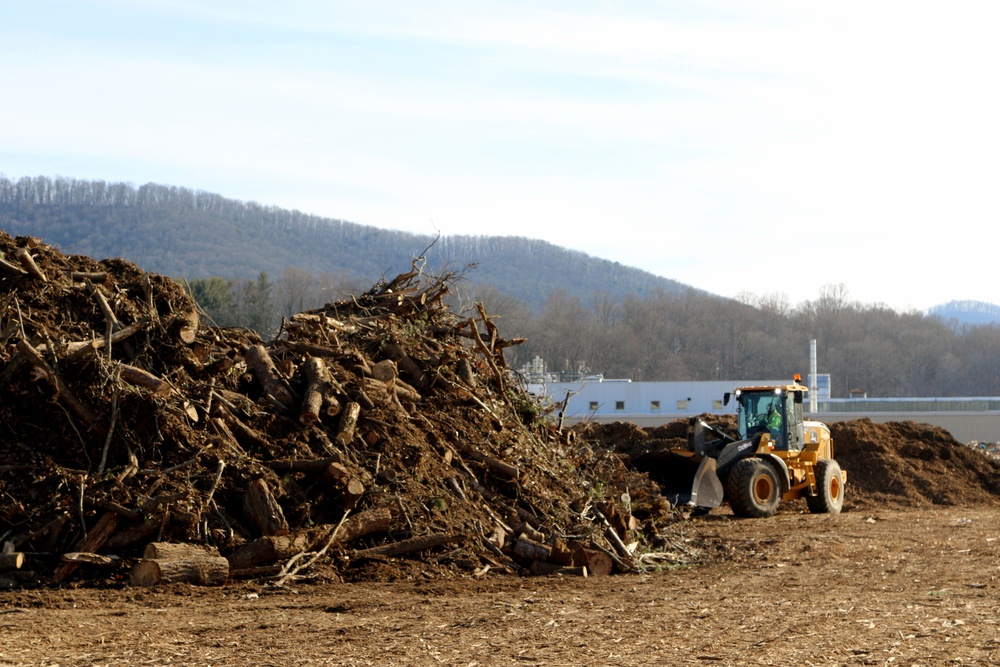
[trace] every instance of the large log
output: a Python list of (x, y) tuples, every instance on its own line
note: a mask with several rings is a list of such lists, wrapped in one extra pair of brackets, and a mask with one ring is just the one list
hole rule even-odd
[(256, 479), (249, 484), (243, 497), (243, 508), (250, 519), (258, 528), (263, 535), (277, 535), (288, 534), (289, 526), (280, 505), (276, 501), (267, 484), (263, 479)]
[(353, 439), (358, 419), (360, 415), (360, 405), (356, 402), (349, 402), (345, 408), (341, 415), (340, 428), (335, 438), (338, 445), (343, 447), (349, 445)]
[(189, 345), (195, 341), (200, 324), (200, 316), (196, 310), (186, 310), (176, 314), (170, 325), (171, 328), (182, 342)]
[(309, 357), (304, 365), (304, 370), (307, 380), (307, 384), (299, 414), (299, 422), (305, 424), (318, 423), (323, 413), (334, 417), (340, 410), (339, 400), (330, 393), (333, 384), (332, 377), (324, 360), (319, 357)]
[(537, 575), (567, 575), (587, 577), (588, 571), (586, 566), (564, 566), (552, 563), (548, 563), (540, 561), (534, 561), (529, 568), (531, 573)]
[(547, 545), (541, 544), (533, 540), (522, 534), (518, 539), (513, 548), (513, 554), (524, 561), (544, 561), (548, 560), (553, 549)]
[(594, 549), (587, 549), (581, 544), (575, 542), (572, 546), (574, 551), (573, 556), (573, 566), (586, 566), (589, 575), (594, 576), (606, 576), (611, 574), (614, 568), (614, 561), (609, 555), (601, 551)]
[(269, 397), (282, 406), (289, 409), (293, 408), (296, 402), (291, 390), (286, 386), (269, 354), (262, 344), (249, 347), (244, 356), (247, 366), (260, 385), (265, 396)]
[(18, 570), (22, 567), (25, 559), (24, 553), (20, 552), (14, 552), (10, 553), (0, 553), (0, 571)]
[[(299, 553), (310, 551), (324, 536), (333, 530), (333, 526), (322, 526), (280, 536), (265, 536), (243, 546), (228, 556), (231, 568), (235, 570), (243, 570), (281, 560), (285, 560)], [(389, 509), (381, 508), (357, 513), (348, 517), (341, 526), (336, 536), (335, 544), (347, 544), (363, 536), (388, 531), (392, 520), (392, 515)]]
[(229, 561), (219, 555), (217, 551), (187, 544), (151, 543), (146, 547), (143, 560), (134, 566), (130, 574), (131, 584), (139, 586), (151, 586), (159, 584), (184, 582), (197, 585), (220, 586), (225, 584), (229, 575)]
[(469, 457), (479, 462), (511, 479), (516, 480), (520, 477), (521, 473), (520, 469), (512, 465), (506, 463), (496, 458), (477, 451), (470, 446), (461, 446), (462, 452)]

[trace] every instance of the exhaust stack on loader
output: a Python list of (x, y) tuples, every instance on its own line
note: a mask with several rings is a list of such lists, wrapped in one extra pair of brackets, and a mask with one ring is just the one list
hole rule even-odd
[(792, 384), (784, 385), (742, 387), (725, 396), (724, 404), (735, 398), (738, 419), (737, 434), (729, 434), (696, 418), (689, 420), (687, 448), (674, 450), (657, 472), (666, 497), (676, 505), (688, 505), (703, 514), (727, 500), (736, 516), (765, 517), (775, 514), (781, 500), (805, 498), (812, 513), (839, 513), (843, 507), (846, 474), (835, 460), (829, 428), (821, 422), (803, 420), (803, 398), (807, 390), (797, 374)]

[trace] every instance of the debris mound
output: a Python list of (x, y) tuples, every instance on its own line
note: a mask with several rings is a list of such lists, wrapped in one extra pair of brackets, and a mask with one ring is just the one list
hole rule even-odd
[(616, 454), (555, 427), (505, 367), (503, 349), (519, 341), (503, 339), (481, 304), (468, 317), (455, 314), (443, 303), (455, 276), (432, 277), (416, 268), (363, 294), (290, 317), (272, 342), (252, 332), (204, 325), (195, 302), (171, 279), (146, 273), (127, 262), (65, 255), (35, 239), (0, 234), (0, 546), (19, 561), (1, 577), (28, 584), (131, 577), (133, 584), (178, 581), (213, 583), (247, 576), (280, 583), (320, 569), (342, 579), (391, 579), (436, 566), (442, 573), (606, 573), (694, 559), (693, 548), (666, 529), (677, 519), (648, 477), (627, 468)]
[(844, 422), (829, 423), (837, 459), (848, 472), (849, 493), (859, 502), (904, 504), (910, 506), (1000, 504), (1000, 461), (955, 440), (947, 430), (931, 425), (909, 421), (878, 424), (865, 418)]

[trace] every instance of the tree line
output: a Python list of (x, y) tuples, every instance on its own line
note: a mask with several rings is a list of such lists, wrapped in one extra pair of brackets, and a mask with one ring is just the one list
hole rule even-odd
[[(536, 358), (543, 359), (547, 372), (573, 374), (602, 373), (605, 377), (649, 381), (772, 379), (808, 373), (810, 340), (817, 340), (819, 373), (830, 373), (832, 397), (841, 398), (858, 389), (873, 397), (1000, 396), (1000, 328), (996, 325), (968, 325), (916, 312), (901, 313), (880, 305), (868, 305), (851, 300), (844, 285), (826, 285), (817, 298), (792, 308), (783, 294), (757, 295), (746, 293), (734, 300), (694, 293), (617, 297), (605, 293), (585, 300), (560, 290), (550, 294), (539, 311), (494, 286), (481, 287), (458, 282), (451, 291), (449, 307), (461, 316), (476, 317), (475, 302), (483, 303), (506, 338), (526, 337), (527, 342), (506, 349), (507, 364), (514, 369), (525, 368)], [(230, 281), (214, 278), (186, 281), (196, 299), (217, 324), (245, 326), (272, 336), (283, 318), (369, 288), (344, 281), (332, 284), (302, 271), (291, 271), (272, 282), (264, 273), (253, 281)]]

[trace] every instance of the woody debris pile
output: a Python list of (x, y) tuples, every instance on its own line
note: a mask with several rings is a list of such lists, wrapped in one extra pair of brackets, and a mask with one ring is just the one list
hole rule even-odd
[(697, 557), (673, 524), (675, 516), (646, 476), (624, 466), (615, 454), (574, 439), (575, 434), (552, 426), (506, 368), (502, 350), (518, 341), (504, 339), (481, 304), (468, 317), (454, 313), (443, 303), (455, 276), (431, 277), (415, 269), (358, 296), (290, 317), (272, 342), (249, 331), (206, 326), (184, 289), (166, 277), (146, 273), (127, 262), (65, 255), (37, 240), (0, 234), (0, 579), (20, 586), (121, 578), (139, 586), (180, 581), (216, 586), (238, 578), (257, 578), (276, 584), (308, 576), (389, 579), (426, 571), (482, 576), (490, 572), (596, 574), (635, 570)]

